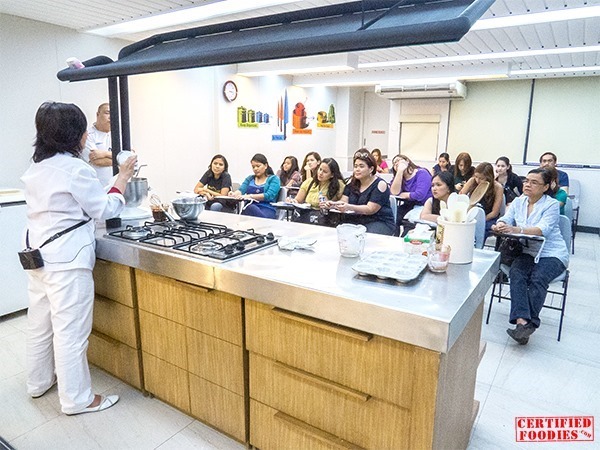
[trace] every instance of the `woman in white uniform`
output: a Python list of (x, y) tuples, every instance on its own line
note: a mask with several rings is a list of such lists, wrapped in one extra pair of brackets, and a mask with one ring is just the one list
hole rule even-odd
[(62, 412), (70, 415), (104, 410), (118, 401), (118, 395), (102, 396), (93, 394), (86, 353), (91, 330), (94, 295), (92, 272), (95, 258), (94, 219), (105, 219), (117, 216), (125, 205), (123, 194), (128, 180), (133, 174), (136, 157), (131, 157), (122, 165), (113, 187), (106, 193), (96, 175), (94, 169), (81, 159), (81, 152), (85, 145), (87, 122), (81, 110), (73, 104), (47, 102), (41, 105), (36, 114), (35, 121), (37, 134), (34, 146), (33, 162), (21, 179), (24, 183), (27, 206), (27, 246), (38, 249), (48, 238), (77, 224), (84, 223), (40, 248), (44, 263), (42, 267), (27, 271), (29, 299), (27, 351), (27, 390), (33, 398), (41, 397), (57, 382)]

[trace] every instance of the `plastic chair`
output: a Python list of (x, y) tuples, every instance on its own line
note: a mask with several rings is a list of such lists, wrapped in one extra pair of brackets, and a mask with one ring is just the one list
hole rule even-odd
[(569, 197), (572, 201), (572, 206), (573, 212), (572, 223), (573, 245), (572, 252), (574, 255), (574, 241), (577, 229), (580, 207), (580, 199), (581, 189), (580, 182), (575, 179), (570, 179), (569, 184)]
[(398, 202), (397, 198), (391, 195), (390, 194), (389, 202), (390, 200), (390, 205), (393, 215), (394, 219), (394, 223), (396, 223), (397, 218), (397, 214)]
[[(281, 202), (285, 201), (288, 196), (288, 189), (285, 187), (280, 187), (280, 188), (276, 202)], [(277, 220), (288, 220), (289, 222), (289, 212), (285, 210), (281, 209), (277, 211), (277, 217), (276, 215)]]
[[(564, 315), (566, 306), (569, 277), (569, 269), (567, 268), (564, 272), (553, 280), (550, 284), (547, 294), (558, 295), (561, 299), (557, 307), (552, 303), (548, 304), (544, 303), (543, 307), (561, 312), (560, 316), (557, 339), (559, 342), (561, 338)], [(485, 324), (489, 324), (489, 320), (493, 304), (493, 299), (497, 298), (499, 303), (503, 299), (510, 300), (510, 296), (503, 294), (502, 290), (505, 285), (509, 283), (509, 278), (510, 267), (502, 264), (501, 263), (498, 275), (494, 281), (490, 298), (488, 311)], [(568, 250), (571, 240), (571, 221), (567, 216), (561, 215), (559, 221), (560, 230)], [(560, 285), (554, 289), (552, 286), (558, 283)], [(506, 276), (507, 282), (503, 277)], [(496, 292), (496, 287), (499, 290)]]
[(571, 198), (567, 197), (564, 207), (564, 215), (570, 219), (572, 232), (570, 245), (567, 247), (571, 249), (571, 253), (574, 254), (575, 227), (574, 213), (573, 204)]
[(474, 244), (475, 248), (482, 249), (485, 243), (485, 227), (486, 223), (485, 216), (485, 212), (482, 208), (478, 206), (474, 206), (477, 210), (476, 216), (475, 239)]

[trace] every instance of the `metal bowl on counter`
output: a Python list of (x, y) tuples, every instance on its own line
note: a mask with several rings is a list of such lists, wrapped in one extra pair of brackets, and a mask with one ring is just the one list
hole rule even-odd
[(205, 204), (207, 200), (203, 197), (197, 196), (199, 197), (183, 197), (172, 200), (172, 205), (175, 211), (180, 218), (186, 220), (196, 220), (205, 208)]
[(148, 195), (148, 182), (147, 178), (139, 178), (133, 177), (127, 182), (126, 189), (124, 195), (126, 202), (126, 207), (135, 207), (139, 206)]

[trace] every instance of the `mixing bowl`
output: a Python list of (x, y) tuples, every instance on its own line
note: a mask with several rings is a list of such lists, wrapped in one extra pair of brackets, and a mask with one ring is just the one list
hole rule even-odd
[(186, 220), (196, 220), (205, 207), (206, 199), (202, 197), (183, 197), (175, 199), (171, 202), (175, 211), (180, 218)]

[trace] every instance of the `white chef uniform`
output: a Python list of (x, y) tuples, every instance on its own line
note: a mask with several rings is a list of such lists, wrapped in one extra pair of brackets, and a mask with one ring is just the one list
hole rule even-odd
[[(91, 164), (90, 159), (90, 153), (92, 149), (107, 150), (111, 150), (112, 144), (110, 132), (104, 132), (97, 129), (94, 124), (88, 131), (88, 135), (85, 146), (82, 152), (82, 160)], [(112, 166), (96, 166), (92, 165), (103, 186), (107, 186), (110, 182), (113, 176), (113, 171)]]
[[(84, 225), (62, 236), (41, 248), (45, 266), (35, 270), (28, 270), (29, 286), (28, 336), (27, 341), (27, 388), (30, 395), (35, 396), (40, 395), (51, 387), (57, 376), (59, 396), (63, 412), (69, 414), (81, 411), (94, 400), (86, 354), (89, 335), (91, 331), (94, 294), (92, 271), (95, 261), (94, 221), (90, 221)], [(116, 193), (106, 194), (92, 167), (80, 159), (68, 154), (58, 154), (52, 157), (30, 166), (21, 179), (25, 186), (30, 247), (37, 248), (51, 236), (89, 218), (104, 219), (117, 216), (125, 205), (123, 195)]]

